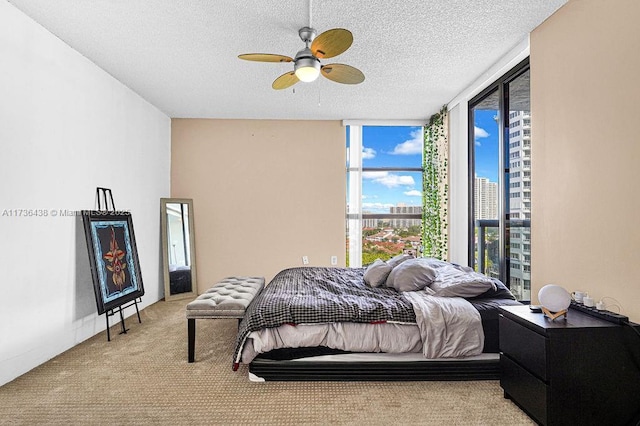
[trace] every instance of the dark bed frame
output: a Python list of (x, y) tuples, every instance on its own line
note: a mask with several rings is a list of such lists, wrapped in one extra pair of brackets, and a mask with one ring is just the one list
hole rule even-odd
[(459, 381), (482, 380), (498, 380), (500, 371), (499, 359), (459, 361), (369, 361), (361, 362), (321, 361), (292, 361), (272, 360), (258, 357), (249, 364), (249, 372), (267, 381)]

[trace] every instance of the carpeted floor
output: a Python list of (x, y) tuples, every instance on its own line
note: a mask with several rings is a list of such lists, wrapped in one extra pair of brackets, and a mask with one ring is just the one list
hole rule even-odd
[(157, 302), (141, 312), (142, 325), (133, 317), (127, 318), (128, 334), (119, 336), (119, 323), (112, 328), (112, 341), (107, 343), (104, 331), (0, 388), (0, 425), (70, 424), (75, 425), (109, 424), (114, 425), (142, 424), (185, 425), (301, 425), (306, 424), (341, 425), (381, 424), (415, 425), (530, 425), (534, 423), (511, 402), (504, 399), (498, 381), (454, 382), (249, 382), (245, 365), (235, 372), (230, 369), (237, 320), (200, 320), (197, 325), (196, 363), (187, 364), (185, 306), (188, 301)]

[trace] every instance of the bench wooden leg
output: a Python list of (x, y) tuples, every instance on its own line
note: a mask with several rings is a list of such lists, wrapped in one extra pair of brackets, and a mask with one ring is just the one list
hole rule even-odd
[(188, 362), (192, 364), (195, 360), (195, 332), (196, 328), (195, 319), (190, 317), (188, 320)]

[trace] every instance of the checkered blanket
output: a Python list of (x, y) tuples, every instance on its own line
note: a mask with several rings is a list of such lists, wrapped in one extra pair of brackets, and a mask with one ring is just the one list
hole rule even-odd
[(385, 322), (416, 323), (416, 317), (411, 304), (401, 293), (389, 288), (373, 288), (365, 284), (363, 280), (364, 268), (346, 268), (304, 267), (283, 270), (257, 295), (247, 309), (239, 328), (234, 355), (234, 371), (238, 366), (244, 344), (248, 335), (253, 331), (289, 324), (348, 322), (364, 323)]

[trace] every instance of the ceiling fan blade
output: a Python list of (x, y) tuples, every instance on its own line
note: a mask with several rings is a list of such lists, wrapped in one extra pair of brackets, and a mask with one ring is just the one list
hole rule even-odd
[(272, 88), (276, 90), (280, 90), (285, 89), (295, 84), (299, 81), (298, 77), (294, 74), (296, 73), (292, 71), (279, 76), (273, 83)]
[(311, 45), (311, 50), (317, 58), (331, 58), (341, 54), (349, 48), (353, 41), (353, 36), (351, 32), (345, 29), (339, 28), (335, 28), (324, 32), (315, 38)]
[(238, 58), (251, 61), (266, 62), (292, 62), (293, 60), (292, 58), (284, 55), (271, 54), (257, 53), (252, 53), (248, 54), (244, 54), (238, 55)]
[(343, 64), (329, 64), (321, 67), (321, 72), (323, 76), (337, 83), (350, 84), (361, 84), (365, 79), (364, 75), (358, 68)]

